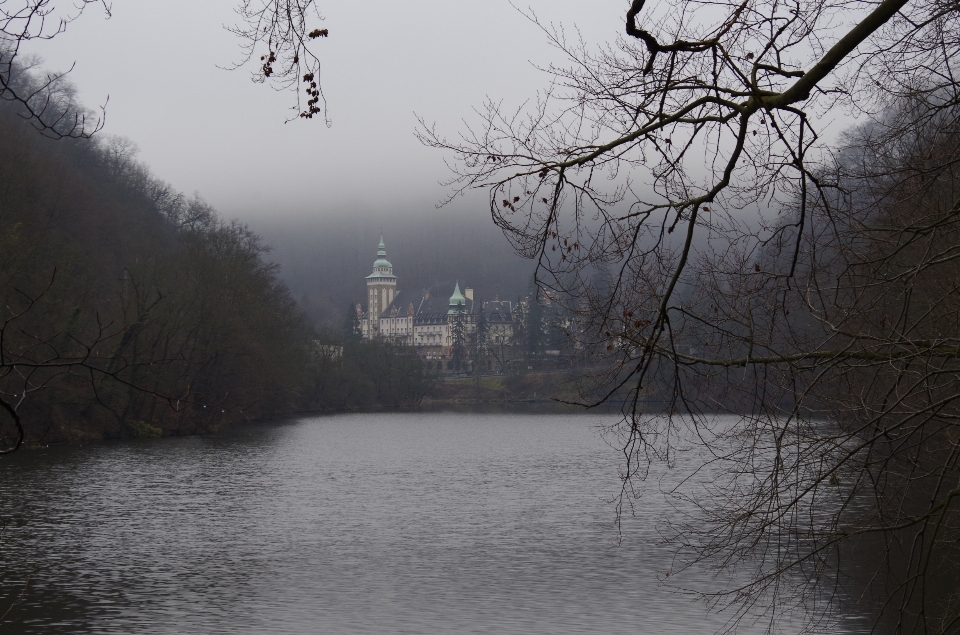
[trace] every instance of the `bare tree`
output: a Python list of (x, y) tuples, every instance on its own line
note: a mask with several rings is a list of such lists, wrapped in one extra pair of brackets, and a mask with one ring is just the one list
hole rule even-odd
[[(456, 155), (453, 193), (486, 187), (492, 216), (520, 253), (538, 260), (537, 282), (565, 302), (596, 349), (607, 355), (609, 372), (583, 396), (587, 406), (625, 397), (619, 440), (625, 457), (621, 503), (629, 506), (651, 460), (673, 461), (678, 439), (700, 444), (714, 478), (696, 493), (684, 488), (668, 491), (700, 510), (695, 521), (666, 528), (685, 562), (751, 572), (708, 600), (742, 618), (763, 613), (776, 631), (778, 616), (817, 604), (813, 590), (830, 578), (839, 584), (852, 543), (875, 551), (871, 592), (902, 631), (947, 632), (958, 625), (956, 554), (958, 480), (957, 277), (953, 272), (960, 193), (956, 172), (960, 94), (953, 71), (960, 49), (960, 5), (952, 1), (704, 2), (677, 0), (650, 5), (634, 0), (625, 16), (626, 37), (595, 53), (554, 27), (542, 27), (550, 41), (571, 59), (570, 67), (549, 67), (554, 84), (531, 105), (514, 111), (489, 101), (476, 125), (451, 142), (423, 123), (421, 140)], [(822, 124), (845, 110), (867, 122), (835, 148), (821, 141)], [(651, 390), (666, 400), (662, 410), (646, 399)], [(609, 272), (609, 283), (597, 284), (598, 272)]]
[[(297, 95), (296, 108), (299, 118), (310, 119), (321, 114), (328, 125), (326, 102), (320, 82), (320, 61), (311, 47), (311, 42), (329, 36), (329, 29), (319, 27), (324, 19), (313, 0), (242, 0), (236, 11), (242, 23), (228, 29), (244, 41), (244, 65), (259, 54), (259, 66), (254, 75), (254, 81), (272, 83), (277, 89), (292, 89)], [(300, 91), (301, 86), (308, 99), (303, 100)]]
[(90, 4), (101, 4), (109, 15), (110, 7), (105, 0), (80, 0), (63, 9), (51, 0), (1, 0), (0, 5), (0, 99), (18, 103), (23, 117), (44, 135), (54, 138), (71, 137), (88, 137), (102, 127), (102, 118), (88, 119), (88, 113), (69, 107), (73, 103), (68, 94), (65, 100), (62, 91), (71, 89), (62, 81), (66, 73), (48, 74), (41, 80), (29, 72), (30, 62), (25, 67), (20, 55), (22, 46), (28, 42), (50, 40), (63, 33), (69, 24), (78, 18)]
[[(75, 334), (58, 332), (44, 333), (33, 324), (38, 307), (53, 287), (56, 276), (55, 270), (47, 287), (38, 293), (32, 294), (16, 289), (18, 297), (5, 306), (4, 317), (0, 325), (0, 409), (8, 415), (14, 434), (10, 442), (6, 433), (0, 433), (0, 455), (9, 454), (18, 450), (25, 440), (25, 430), (20, 414), (21, 407), (29, 398), (50, 390), (52, 385), (70, 375), (87, 382), (94, 401), (109, 409), (102, 392), (121, 387), (163, 401), (175, 411), (196, 404), (190, 393), (162, 395), (152, 388), (150, 382), (137, 381), (135, 377), (137, 369), (152, 368), (181, 361), (179, 357), (143, 359), (127, 350), (126, 344), (137, 335), (140, 323), (123, 324), (99, 321), (83, 340)], [(160, 296), (153, 300), (151, 308), (164, 299)]]
[[(68, 106), (74, 105), (69, 84), (63, 81), (70, 71), (46, 74), (41, 81), (33, 72), (34, 62), (21, 56), (22, 47), (29, 42), (51, 40), (61, 34), (91, 5), (101, 5), (109, 17), (113, 6), (106, 0), (78, 0), (74, 2), (59, 2), (55, 0), (0, 0), (0, 99), (18, 103), (21, 113), (42, 134), (54, 138), (88, 138), (103, 127), (106, 105), (101, 106), (100, 117)], [(321, 114), (329, 126), (320, 79), (320, 61), (310, 44), (329, 35), (328, 29), (320, 28), (323, 18), (313, 0), (240, 0), (236, 9), (239, 22), (227, 29), (240, 38), (243, 53), (241, 62), (231, 68), (240, 68), (256, 58), (258, 62), (253, 78), (256, 82), (269, 83), (279, 90), (292, 90), (296, 95), (294, 108), (299, 118), (310, 119)]]

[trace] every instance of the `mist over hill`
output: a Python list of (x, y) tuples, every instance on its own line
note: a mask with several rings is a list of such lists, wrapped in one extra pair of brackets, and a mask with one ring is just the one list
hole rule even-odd
[(512, 300), (528, 293), (535, 263), (515, 255), (506, 239), (481, 208), (474, 214), (433, 210), (408, 213), (394, 210), (387, 213), (269, 219), (259, 216), (247, 221), (271, 248), (268, 258), (280, 265), (280, 276), (303, 309), (318, 326), (340, 327), (349, 304), (365, 303), (365, 276), (369, 275), (381, 234), (398, 280), (398, 289), (413, 292), (431, 288), (441, 293), (452, 290), (454, 282), (459, 281), (462, 288), (473, 287), (477, 299), (491, 300), (496, 297)]

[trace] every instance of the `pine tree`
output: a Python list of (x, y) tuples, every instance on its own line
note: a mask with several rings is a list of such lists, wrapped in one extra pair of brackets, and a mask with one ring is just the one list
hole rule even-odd
[(451, 331), (453, 347), (453, 353), (452, 360), (455, 371), (459, 373), (466, 357), (464, 312), (460, 310), (455, 313), (455, 315)]
[(480, 376), (482, 371), (488, 343), (489, 326), (483, 306), (483, 302), (481, 298), (478, 303), (479, 308), (476, 317), (476, 336), (474, 360), (475, 367), (474, 369), (477, 383), (479, 386)]
[(348, 310), (345, 316), (344, 324), (343, 328), (344, 336), (347, 341), (358, 341), (362, 340), (362, 329), (360, 317), (356, 306), (352, 303), (348, 305)]

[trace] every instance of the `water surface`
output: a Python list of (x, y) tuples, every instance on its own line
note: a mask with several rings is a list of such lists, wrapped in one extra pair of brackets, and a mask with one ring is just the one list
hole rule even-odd
[[(0, 542), (0, 614), (24, 594), (4, 619), (0, 631), (10, 633), (498, 633), (688, 634), (712, 632), (724, 626), (725, 617), (707, 614), (701, 606), (659, 582), (672, 565), (670, 552), (658, 544), (657, 521), (670, 512), (659, 495), (643, 496), (635, 517), (626, 519), (620, 545), (611, 500), (619, 490), (618, 453), (604, 442), (599, 430), (614, 421), (610, 416), (479, 413), (366, 413), (313, 418), (248, 428), (220, 437), (149, 440), (21, 452), (0, 463), (0, 516), (6, 524)], [(863, 624), (853, 619), (834, 632), (858, 632)], [(715, 584), (705, 573), (686, 578), (689, 583)], [(766, 624), (754, 624), (740, 632), (762, 633)]]

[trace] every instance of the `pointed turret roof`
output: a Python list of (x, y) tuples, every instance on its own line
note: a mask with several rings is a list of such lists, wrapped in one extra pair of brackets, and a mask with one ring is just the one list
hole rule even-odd
[(394, 279), (392, 264), (386, 258), (385, 245), (382, 234), (378, 246), (377, 258), (373, 265), (373, 271), (371, 275), (367, 276), (367, 279)]
[(452, 314), (466, 311), (466, 299), (462, 294), (459, 288), (459, 283), (457, 281), (453, 295), (450, 297), (448, 314)]

